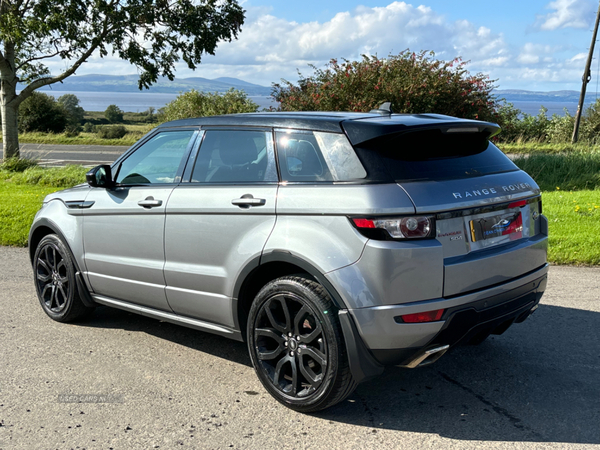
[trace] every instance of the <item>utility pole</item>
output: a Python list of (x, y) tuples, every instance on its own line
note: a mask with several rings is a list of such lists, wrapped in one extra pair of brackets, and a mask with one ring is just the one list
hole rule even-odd
[(591, 67), (596, 39), (600, 21), (600, 5), (599, 5), (591, 44), (586, 65), (584, 74), (582, 78), (582, 87), (575, 122), (572, 138), (572, 143), (575, 144), (578, 139), (578, 134), (582, 111), (584, 104), (586, 89), (587, 85), (591, 79)]

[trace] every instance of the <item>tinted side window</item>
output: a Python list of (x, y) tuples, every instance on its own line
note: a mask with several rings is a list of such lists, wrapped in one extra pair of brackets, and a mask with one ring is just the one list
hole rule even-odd
[(278, 181), (271, 134), (263, 131), (237, 130), (207, 130), (201, 145), (192, 175), (192, 182), (211, 183), (233, 183), (274, 182)]
[(141, 184), (174, 183), (177, 173), (194, 132), (193, 130), (184, 130), (182, 131), (167, 131), (158, 133), (140, 147), (121, 164), (117, 177), (116, 182), (122, 184)]
[(282, 178), (285, 181), (306, 181), (310, 182), (333, 181), (349, 181), (366, 178), (366, 172), (344, 134), (316, 132), (278, 131), (276, 134), (278, 154)]

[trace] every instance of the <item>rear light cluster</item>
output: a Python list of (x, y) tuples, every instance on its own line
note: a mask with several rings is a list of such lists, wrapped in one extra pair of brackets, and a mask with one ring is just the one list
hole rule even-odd
[(434, 218), (430, 216), (409, 216), (398, 218), (379, 218), (375, 219), (359, 218), (352, 218), (351, 220), (356, 228), (364, 235), (372, 239), (419, 239), (430, 238), (435, 235), (435, 225)]

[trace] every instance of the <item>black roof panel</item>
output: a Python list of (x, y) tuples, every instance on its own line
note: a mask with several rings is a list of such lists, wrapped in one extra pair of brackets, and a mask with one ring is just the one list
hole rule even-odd
[(159, 127), (186, 126), (246, 126), (288, 128), (340, 133), (345, 131), (353, 145), (384, 135), (407, 131), (411, 129), (436, 128), (475, 127), (489, 135), (495, 135), (499, 130), (498, 125), (486, 122), (458, 118), (436, 114), (392, 114), (343, 112), (263, 112), (203, 117), (179, 120), (165, 123)]

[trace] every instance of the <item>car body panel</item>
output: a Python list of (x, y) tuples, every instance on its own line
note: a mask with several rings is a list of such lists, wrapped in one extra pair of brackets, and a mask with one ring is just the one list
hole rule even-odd
[(473, 177), (456, 180), (409, 182), (400, 183), (416, 206), (416, 214), (437, 213), (479, 207), (518, 200), (540, 195), (540, 189), (529, 175), (522, 171), (515, 171), (505, 173), (493, 174), (480, 177)]
[(537, 235), (529, 239), (524, 239), (492, 249), (473, 252), (468, 255), (444, 259), (444, 290), (443, 294), (447, 297), (484, 288), (488, 286), (506, 282), (523, 274), (531, 272), (546, 264), (547, 256), (548, 240), (546, 235)]
[(320, 185), (284, 184), (279, 189), (277, 205), (277, 224), (265, 247), (265, 253), (276, 251), (288, 252), (314, 266), (323, 274), (354, 263), (360, 258), (367, 239), (356, 231), (350, 224), (349, 216), (383, 214), (414, 214), (414, 206), (403, 190), (394, 184), (382, 185), (364, 185), (324, 184)]
[(440, 298), (425, 301), (348, 310), (355, 320), (361, 336), (366, 344), (371, 349), (393, 349), (422, 346), (428, 343), (444, 326), (444, 320), (420, 324), (406, 323), (400, 323), (394, 318), (407, 314), (414, 314), (419, 312), (460, 307), (465, 307), (483, 300), (507, 293), (522, 287), (528, 287), (532, 290), (539, 288), (540, 278), (545, 277), (549, 266), (545, 265), (526, 275), (502, 284), (493, 287), (450, 299)]
[[(181, 185), (175, 189), (168, 203), (165, 231), (165, 243), (166, 255), (164, 271), (167, 287), (167, 298), (174, 312), (187, 316), (194, 317), (230, 326), (234, 325), (234, 313), (231, 300), (236, 279), (241, 269), (259, 257), (275, 223), (275, 209), (278, 185), (235, 185), (217, 186)], [(250, 194), (256, 199), (265, 199), (265, 205), (245, 208), (231, 204), (232, 200), (240, 198)]]
[[(91, 190), (86, 200), (94, 202), (93, 206), (85, 210), (83, 225), (85, 260), (87, 276), (93, 291), (98, 294), (170, 312), (165, 293), (165, 281), (163, 273), (164, 261), (164, 230), (166, 205), (174, 186), (132, 186), (113, 189), (96, 188)], [(162, 201), (160, 206), (149, 208), (141, 207), (138, 202), (151, 198)]]
[[(82, 214), (84, 210), (76, 207), (68, 208), (67, 203), (75, 203), (84, 202), (90, 190), (89, 185), (81, 185), (72, 188), (56, 192), (48, 195), (45, 199), (41, 209), (37, 213), (34, 219), (30, 230), (29, 237), (30, 243), (37, 228), (43, 226), (47, 227), (60, 234), (73, 254), (78, 266), (82, 270), (85, 268), (83, 256), (84, 252), (83, 245), (83, 235), (82, 231), (83, 219)], [(34, 248), (30, 248), (30, 256), (33, 257)]]
[(353, 264), (327, 274), (328, 278), (340, 291), (349, 309), (353, 309), (418, 301), (441, 297), (444, 270), (442, 245), (434, 239), (414, 242), (380, 241), (368, 240), (360, 260)]

